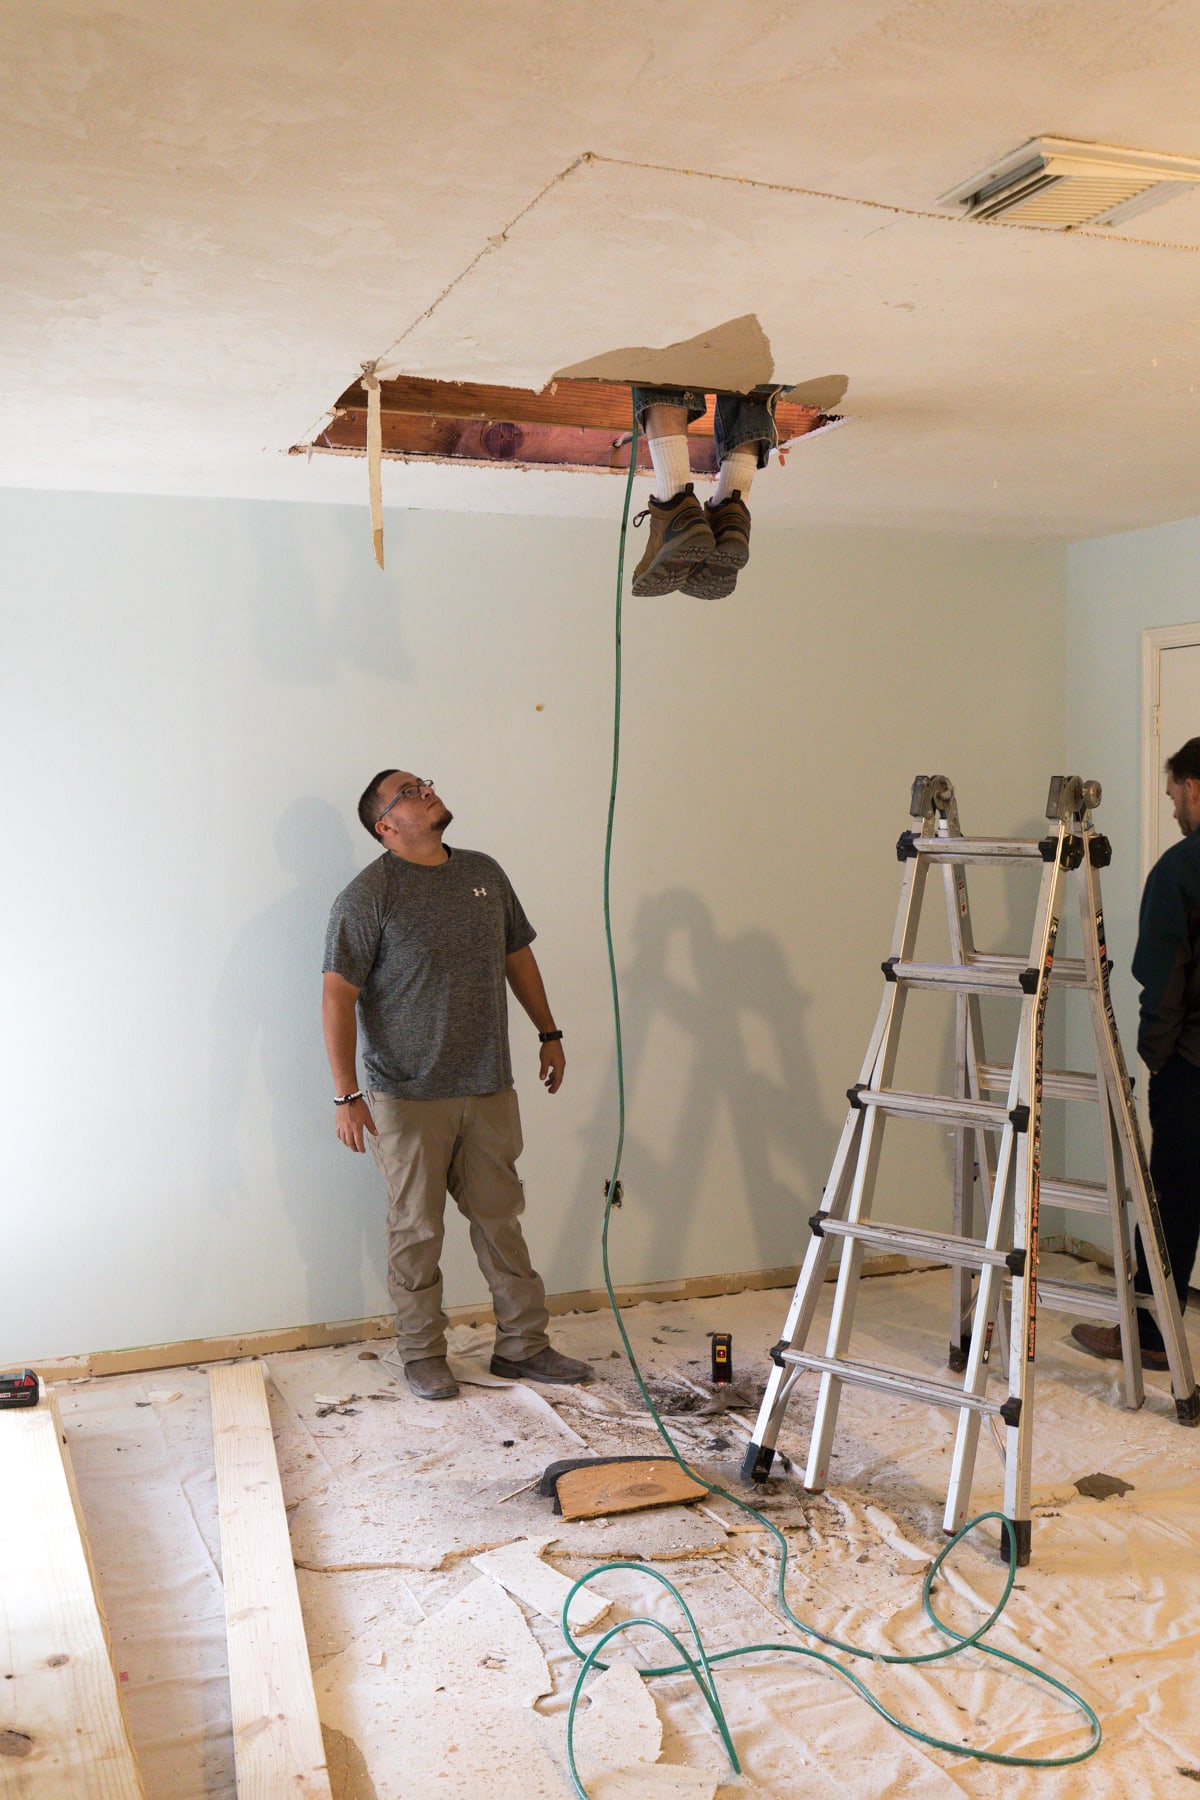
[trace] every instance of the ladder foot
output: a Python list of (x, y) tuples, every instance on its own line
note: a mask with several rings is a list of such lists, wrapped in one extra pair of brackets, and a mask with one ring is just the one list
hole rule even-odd
[(1183, 1399), (1176, 1397), (1175, 1401), (1178, 1423), (1193, 1427), (1200, 1426), (1200, 1388), (1194, 1387), (1189, 1396)]
[(1016, 1567), (1027, 1567), (1031, 1558), (1031, 1520), (1011, 1520), (1005, 1519), (1001, 1527), (1000, 1546), (1001, 1559), (1006, 1562), (1009, 1560), (1009, 1549), (1010, 1535), (1015, 1538), (1016, 1548)]
[(967, 1367), (970, 1344), (970, 1335), (965, 1333), (958, 1344), (951, 1344), (948, 1351), (947, 1366), (953, 1372), (960, 1373), (965, 1371)]
[(773, 1447), (761, 1446), (751, 1442), (747, 1447), (740, 1475), (745, 1482), (764, 1483), (769, 1477), (775, 1453)]

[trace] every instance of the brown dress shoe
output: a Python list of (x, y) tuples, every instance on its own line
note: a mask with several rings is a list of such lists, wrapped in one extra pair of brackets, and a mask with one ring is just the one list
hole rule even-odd
[[(1092, 1356), (1106, 1360), (1122, 1361), (1122, 1347), (1119, 1326), (1103, 1326), (1091, 1324), (1078, 1324), (1072, 1328), (1071, 1337), (1077, 1346)], [(1165, 1350), (1141, 1347), (1141, 1360), (1144, 1367), (1155, 1370), (1166, 1370), (1169, 1366)]]
[(490, 1365), (492, 1374), (514, 1380), (531, 1380), (536, 1382), (554, 1384), (579, 1384), (593, 1380), (594, 1372), (588, 1363), (565, 1355), (549, 1345), (531, 1357), (521, 1360), (512, 1360), (493, 1354)]
[(449, 1368), (445, 1357), (433, 1356), (415, 1360), (405, 1365), (404, 1374), (410, 1388), (415, 1395), (423, 1399), (433, 1401), (448, 1400), (458, 1396), (459, 1386)]

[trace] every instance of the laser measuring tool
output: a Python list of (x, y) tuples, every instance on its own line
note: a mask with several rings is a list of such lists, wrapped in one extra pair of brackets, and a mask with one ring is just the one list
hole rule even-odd
[(732, 1335), (727, 1332), (715, 1332), (711, 1335), (711, 1378), (713, 1383), (727, 1384), (733, 1381), (732, 1360)]

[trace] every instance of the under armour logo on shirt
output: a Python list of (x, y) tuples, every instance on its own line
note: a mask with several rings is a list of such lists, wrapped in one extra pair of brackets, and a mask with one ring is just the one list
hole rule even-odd
[(486, 897), (487, 892), (486, 887), (478, 887), (473, 889), (473, 892), (476, 897), (484, 896)]

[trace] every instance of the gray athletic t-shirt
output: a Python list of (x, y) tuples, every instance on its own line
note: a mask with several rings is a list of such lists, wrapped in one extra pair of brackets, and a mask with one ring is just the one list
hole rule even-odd
[(530, 944), (536, 936), (502, 868), (491, 858), (476, 851), (453, 849), (447, 862), (432, 867), (409, 862), (388, 851), (360, 872), (335, 900), (328, 925), (323, 967), (360, 989), (357, 1008), (366, 1084), (372, 1090), (400, 1098), (430, 1100), (489, 1094), (512, 1086), (504, 958)]

